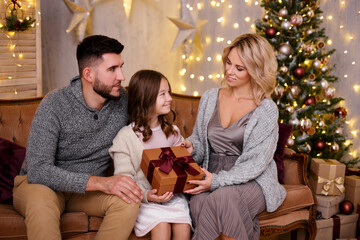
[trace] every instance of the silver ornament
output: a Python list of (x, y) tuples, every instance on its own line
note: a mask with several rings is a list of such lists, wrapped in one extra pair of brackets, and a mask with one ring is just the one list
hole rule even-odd
[(335, 134), (337, 134), (341, 136), (343, 134), (343, 130), (341, 128), (337, 128), (336, 130), (335, 128)]
[(286, 145), (289, 147), (293, 146), (295, 143), (294, 139), (290, 136), (287, 141)]
[(283, 8), (279, 10), (279, 16), (282, 17), (286, 17), (288, 14), (288, 10), (285, 8)]
[(281, 24), (281, 28), (285, 30), (289, 30), (291, 26), (291, 24), (286, 18)]
[(335, 142), (330, 146), (330, 151), (333, 152), (338, 152), (340, 148), (338, 144)]
[(318, 125), (320, 128), (324, 128), (325, 126), (325, 122), (322, 120), (320, 120), (318, 124)]
[(290, 89), (290, 91), (294, 98), (297, 98), (299, 95), (301, 91), (300, 87), (297, 85), (293, 85), (289, 87)]
[(293, 52), (293, 50), (291, 46), (287, 41), (286, 43), (285, 43), (281, 45), (280, 46), (278, 50), (281, 54), (288, 55), (292, 54)]
[(299, 124), (299, 120), (297, 118), (293, 118), (289, 120), (289, 124), (294, 126), (298, 126)]
[(324, 72), (325, 72), (329, 69), (328, 68), (327, 66), (323, 66), (322, 68), (321, 66), (321, 71)]
[(284, 109), (289, 113), (292, 114), (294, 112), (294, 108), (292, 106), (288, 106)]
[(283, 97), (285, 90), (285, 88), (283, 86), (279, 85), (277, 85), (274, 90), (274, 96), (279, 99)]
[(324, 94), (326, 98), (330, 99), (334, 97), (335, 95), (335, 91), (337, 90), (333, 87), (328, 87), (328, 88), (324, 90)]
[(302, 131), (306, 131), (310, 129), (312, 125), (312, 123), (310, 119), (306, 118), (302, 118), (300, 121), (300, 128)]
[(320, 85), (322, 89), (327, 89), (329, 86), (329, 84), (327, 80), (323, 79), (320, 81)]
[(317, 69), (321, 67), (321, 61), (317, 59), (313, 61), (312, 66)]
[(304, 153), (310, 153), (311, 151), (311, 147), (308, 143), (307, 141), (305, 144), (301, 145), (298, 147), (298, 151)]

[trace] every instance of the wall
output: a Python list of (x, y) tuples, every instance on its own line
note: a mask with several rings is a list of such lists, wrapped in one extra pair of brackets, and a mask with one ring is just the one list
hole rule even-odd
[[(202, 93), (207, 89), (218, 86), (219, 79), (216, 75), (222, 73), (221, 64), (216, 60), (216, 56), (221, 54), (228, 41), (240, 34), (254, 30), (251, 26), (257, 18), (261, 18), (263, 10), (260, 6), (260, 1), (248, 0), (237, 0), (215, 1), (220, 6), (212, 6), (210, 0), (200, 0), (195, 3), (200, 3), (199, 19), (209, 20), (199, 32), (203, 43), (203, 52), (198, 52), (195, 46), (193, 52), (188, 56), (194, 55), (194, 60), (182, 60), (183, 48), (180, 46), (170, 51), (179, 29), (166, 17), (180, 18), (180, 0), (133, 0), (130, 18), (126, 18), (122, 4), (122, 0), (99, 0), (92, 13), (92, 25), (94, 34), (104, 34), (119, 39), (125, 46), (123, 57), (125, 61), (124, 72), (127, 79), (126, 84), (134, 72), (143, 68), (150, 68), (161, 71), (168, 77), (174, 91), (187, 94)], [(354, 137), (354, 155), (360, 156), (360, 141), (358, 136), (360, 127), (360, 90), (356, 91), (352, 86), (360, 84), (360, 70), (359, 66), (360, 60), (358, 47), (360, 40), (358, 25), (360, 21), (360, 1), (356, 0), (336, 1), (322, 0), (320, 6), (324, 13), (324, 22), (323, 26), (333, 43), (327, 49), (335, 48), (337, 50), (331, 58), (330, 64), (336, 64), (336, 68), (330, 73), (339, 77), (339, 81), (336, 85), (336, 95), (344, 97), (345, 101), (344, 105), (348, 112), (349, 127), (347, 132)], [(73, 15), (62, 0), (41, 1), (42, 21), (43, 89), (44, 94), (56, 88), (67, 85), (69, 81), (77, 72), (75, 53), (77, 41), (74, 31), (67, 35), (65, 31)], [(179, 75), (180, 69), (187, 68), (187, 73), (183, 76)], [(201, 58), (200, 62), (194, 62), (197, 55)], [(194, 5), (194, 1), (182, 0)], [(223, 37), (223, 41), (217, 41), (218, 37)], [(327, 19), (329, 15), (333, 16), (332, 20)], [(349, 40), (349, 33), (354, 38)], [(211, 57), (211, 61), (207, 61), (208, 57)], [(343, 54), (346, 49), (348, 54)], [(218, 20), (223, 17), (223, 21)]]

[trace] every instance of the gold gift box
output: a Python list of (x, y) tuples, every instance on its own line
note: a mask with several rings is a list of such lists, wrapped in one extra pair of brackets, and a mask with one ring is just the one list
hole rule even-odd
[(329, 195), (334, 196), (343, 194), (345, 191), (344, 183), (345, 171), (346, 166), (334, 159), (326, 159), (312, 158), (311, 162), (310, 175), (310, 185), (316, 194)]

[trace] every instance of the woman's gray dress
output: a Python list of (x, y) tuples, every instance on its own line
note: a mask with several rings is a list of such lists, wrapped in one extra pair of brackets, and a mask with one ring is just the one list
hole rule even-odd
[[(265, 209), (265, 199), (260, 186), (254, 181), (250, 181), (244, 184), (230, 186), (219, 188), (212, 192), (205, 192), (197, 195), (193, 195), (190, 200), (190, 210), (195, 229), (193, 239), (198, 240), (199, 239), (209, 240), (216, 239), (221, 233), (227, 236), (242, 240), (251, 239), (259, 239), (260, 229), (257, 215)], [(231, 169), (237, 159), (242, 152), (245, 127), (254, 110), (246, 114), (227, 128), (223, 128), (220, 121), (218, 103), (210, 120), (208, 128), (208, 139), (211, 146), (211, 152), (208, 171), (212, 173), (217, 173), (223, 170), (227, 171)]]

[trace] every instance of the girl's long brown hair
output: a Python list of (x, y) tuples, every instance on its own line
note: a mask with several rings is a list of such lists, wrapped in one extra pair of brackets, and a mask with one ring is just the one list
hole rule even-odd
[[(166, 77), (159, 72), (152, 70), (140, 70), (133, 75), (129, 83), (128, 92), (128, 109), (130, 121), (135, 123), (133, 130), (143, 133), (143, 141), (145, 142), (149, 140), (152, 135), (152, 131), (148, 123), (150, 119), (149, 116), (153, 113), (160, 86), (160, 83), (162, 78), (168, 81)], [(170, 114), (162, 115), (158, 117), (161, 128), (165, 134), (167, 138), (172, 134), (177, 135), (177, 131), (174, 130), (172, 124), (175, 119), (175, 112), (171, 111), (173, 117), (171, 120)], [(139, 129), (143, 126), (143, 130)]]

